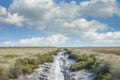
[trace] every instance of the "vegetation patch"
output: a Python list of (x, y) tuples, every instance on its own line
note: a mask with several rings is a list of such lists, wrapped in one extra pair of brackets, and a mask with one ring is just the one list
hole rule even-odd
[(120, 55), (120, 49), (94, 49), (93, 51), (101, 53), (106, 53), (113, 54)]
[(104, 62), (100, 63), (97, 65), (95, 65), (94, 70), (94, 72), (96, 75), (94, 79), (95, 80), (113, 80), (113, 75), (110, 73), (109, 68), (109, 64), (107, 63), (102, 63)]
[(36, 55), (36, 59), (28, 58), (18, 59), (15, 64), (15, 65), (10, 71), (9, 77), (13, 79), (18, 77), (18, 76), (22, 74), (26, 75), (27, 74), (31, 74), (34, 70), (36, 68), (40, 65), (38, 64), (42, 64), (46, 62), (53, 62), (54, 61), (53, 54), (56, 54), (54, 53), (58, 51), (56, 51), (52, 54), (48, 53), (49, 54), (45, 53), (47, 54), (38, 54)]
[(2, 67), (0, 67), (0, 80), (9, 80), (8, 71), (8, 70)]
[[(41, 48), (37, 47), (39, 48), (35, 48), (29, 47), (31, 48), (6, 48), (9, 49), (5, 52), (8, 52), (8, 54), (5, 53), (3, 56), (0, 57), (6, 60), (6, 59), (10, 59), (8, 60), (15, 62), (13, 64), (8, 66), (8, 69), (5, 68), (7, 67), (1, 66), (0, 67), (0, 80), (6, 80), (15, 79), (19, 77), (21, 75), (27, 75), (32, 73), (35, 69), (39, 67), (39, 65), (47, 62), (52, 62), (54, 61), (54, 57), (53, 56), (57, 54), (59, 50), (56, 48), (48, 48), (50, 49), (46, 48)], [(22, 55), (17, 55), (18, 53), (16, 54), (12, 54), (11, 52), (17, 52), (19, 49), (19, 51), (23, 50), (21, 51), (27, 54), (20, 53)], [(32, 49), (32, 57), (28, 56), (31, 54), (28, 54), (29, 50), (30, 50)], [(5, 48), (3, 48), (1, 49), (0, 49), (3, 53), (4, 49)], [(10, 50), (11, 51), (10, 54), (9, 53), (8, 51)], [(13, 58), (17, 58), (15, 59), (14, 60), (16, 61), (13, 61)], [(35, 51), (35, 55), (33, 52), (33, 51)], [(39, 53), (37, 52), (40, 51)], [(23, 59), (22, 57), (23, 55)], [(7, 62), (6, 63), (7, 65)]]
[(87, 57), (84, 55), (80, 55), (76, 57), (77, 62), (75, 64), (71, 65), (70, 69), (73, 71), (76, 71), (84, 68), (88, 69), (92, 69), (92, 67), (95, 63), (95, 58), (92, 56)]
[(35, 68), (37, 68), (37, 64), (35, 59), (25, 58), (21, 59), (18, 59), (15, 64), (13, 68), (11, 68), (9, 75), (9, 77), (13, 79), (18, 77), (20, 74), (28, 74), (32, 73)]
[(53, 62), (54, 58), (53, 59), (53, 55), (49, 54), (45, 54), (41, 55), (37, 55), (37, 64), (42, 64), (46, 62)]
[(97, 55), (90, 54), (92, 55), (87, 56), (89, 55), (78, 55), (72, 53), (72, 51), (69, 55), (69, 58), (73, 58), (76, 59), (76, 63), (72, 64), (70, 68), (71, 71), (77, 71), (81, 69), (86, 69), (94, 73), (95, 75), (95, 76), (94, 80), (112, 80), (113, 77), (109, 70), (110, 68), (109, 67), (110, 65), (106, 62), (105, 64), (105, 62), (100, 60), (96, 60), (95, 56)]
[(10, 59), (18, 57), (18, 55), (14, 54), (8, 54), (4, 56), (3, 57), (3, 58), (8, 59)]
[(86, 67), (86, 62), (82, 61), (80, 62), (78, 62), (72, 65), (71, 65), (70, 69), (73, 71), (78, 71), (76, 70), (82, 69)]

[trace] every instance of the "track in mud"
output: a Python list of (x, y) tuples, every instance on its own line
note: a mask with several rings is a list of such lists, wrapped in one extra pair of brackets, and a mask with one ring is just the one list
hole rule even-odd
[(73, 61), (74, 60), (70, 60), (69, 61), (68, 56), (67, 54), (63, 54), (66, 52), (64, 50), (60, 52), (55, 60), (55, 66), (56, 64), (55, 73), (55, 79), (53, 80), (74, 80), (70, 74), (70, 70), (69, 69), (71, 64), (75, 62), (75, 60)]
[(71, 64), (75, 63), (76, 61), (72, 59), (68, 59), (68, 55), (66, 53), (65, 55), (65, 50), (62, 49), (55, 57), (54, 55), (54, 62), (52, 63), (46, 63), (42, 65), (39, 65), (41, 66), (32, 73), (32, 74), (25, 77), (22, 77), (16, 80), (93, 80), (93, 78), (92, 73), (87, 72), (89, 71), (83, 70), (78, 71), (74, 72), (71, 72), (69, 68), (70, 68)]
[[(93, 79), (93, 74), (88, 72), (86, 69), (85, 71), (85, 69), (74, 72), (71, 72), (70, 70), (70, 66), (76, 62), (74, 59), (68, 59), (68, 55), (64, 53), (66, 52), (66, 51), (62, 49), (58, 54), (59, 55), (57, 55), (53, 58), (55, 59), (48, 71), (51, 71), (47, 73), (51, 74), (46, 76), (48, 76), (47, 79), (46, 78), (42, 79), (39, 80), (94, 80)], [(41, 77), (43, 77), (42, 75)]]

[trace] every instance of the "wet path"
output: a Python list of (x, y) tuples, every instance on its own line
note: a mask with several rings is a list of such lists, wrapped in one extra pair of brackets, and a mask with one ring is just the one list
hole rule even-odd
[(59, 52), (58, 56), (55, 57), (54, 66), (55, 64), (55, 79), (53, 80), (64, 80), (64, 74), (63, 76), (61, 65), (63, 65), (63, 61), (62, 63), (61, 58), (63, 57), (63, 53), (65, 52)]
[(94, 74), (87, 72), (89, 71), (83, 70), (85, 69), (74, 72), (71, 72), (69, 69), (71, 65), (71, 64), (75, 63), (75, 60), (73, 59), (68, 59), (68, 55), (66, 53), (65, 55), (65, 50), (61, 50), (55, 57), (54, 55), (54, 62), (52, 63), (46, 63), (42, 65), (39, 65), (41, 66), (32, 73), (32, 74), (25, 77), (21, 77), (18, 79), (16, 80), (93, 80), (93, 76), (92, 75)]

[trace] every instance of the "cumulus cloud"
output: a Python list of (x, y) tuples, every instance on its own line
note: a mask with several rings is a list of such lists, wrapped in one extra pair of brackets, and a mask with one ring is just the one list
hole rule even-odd
[[(70, 21), (69, 20), (71, 21), (75, 19), (76, 17), (80, 16), (77, 12), (79, 8), (78, 5), (77, 6), (75, 2), (74, 2), (62, 4), (63, 3), (59, 4), (57, 4), (53, 1), (55, 0), (35, 0), (37, 1), (31, 0), (32, 1), (26, 0), (14, 0), (12, 4), (10, 6), (9, 11), (12, 13), (20, 13), (18, 14), (24, 16), (25, 20), (26, 20), (25, 23), (26, 24), (31, 27), (38, 28), (38, 29), (42, 29), (42, 30), (49, 26), (49, 27), (54, 25), (52, 24), (55, 23), (54, 26), (58, 27), (58, 24), (59, 26), (62, 22), (66, 21)], [(20, 6), (23, 5), (22, 7)]]
[(15, 46), (15, 42), (10, 41), (6, 41), (2, 44), (10, 46)]
[(29, 38), (21, 39), (17, 41), (6, 41), (5, 40), (4, 45), (13, 46), (37, 46), (46, 45), (50, 45), (54, 46), (59, 45), (65, 43), (70, 40), (70, 38), (64, 35), (60, 34), (55, 34), (57, 35), (53, 35), (45, 37), (35, 37)]
[(4, 7), (0, 7), (1, 17), (2, 15), (1, 20), (7, 23), (19, 25), (22, 25), (23, 20), (24, 22), (24, 23), (31, 27), (35, 27), (39, 29), (44, 29), (49, 26), (50, 26), (49, 24), (54, 23), (56, 23), (55, 26), (58, 26), (58, 22), (60, 26), (64, 21), (69, 22), (74, 21), (77, 19), (75, 18), (80, 18), (84, 16), (102, 17), (108, 17), (113, 15), (114, 14), (118, 14), (118, 16), (120, 11), (119, 3), (115, 0), (98, 0), (82, 1), (79, 5), (72, 1), (69, 3), (65, 3), (57, 4), (53, 1), (55, 0), (35, 0), (37, 1), (31, 0), (13, 0), (13, 2), (10, 6), (7, 12)]
[(87, 15), (87, 16), (91, 15), (89, 16), (100, 17), (108, 17), (113, 15), (114, 14), (119, 14), (117, 13), (120, 8), (118, 5), (118, 4), (117, 0), (91, 0), (89, 1), (84, 1), (80, 3), (80, 10), (79, 10), (82, 15)]
[(23, 20), (23, 16), (19, 16), (18, 13), (14, 13), (12, 14), (6, 10), (7, 9), (1, 6), (0, 7), (0, 22), (11, 24), (17, 25), (18, 26), (22, 26), (22, 23), (24, 19)]
[[(12, 4), (11, 3), (9, 11), (13, 13), (17, 13), (17, 12), (21, 15), (23, 15), (26, 19), (27, 20), (26, 23), (27, 24), (32, 27), (35, 28), (41, 29), (45, 29), (47, 31), (52, 32), (50, 31), (55, 32), (61, 32), (61, 33), (74, 31), (76, 30), (80, 30), (80, 33), (83, 29), (83, 32), (86, 28), (87, 29), (89, 30), (90, 28), (93, 29), (99, 29), (104, 27), (102, 26), (106, 27), (106, 25), (94, 20), (90, 21), (88, 21), (85, 19), (80, 17), (82, 16), (80, 12), (79, 14), (78, 11), (80, 7), (79, 5), (78, 5), (73, 1), (69, 3), (66, 3), (56, 4), (52, 1), (54, 0), (48, 0), (42, 1), (44, 0), (39, 0), (35, 1), (31, 0), (31, 2), (28, 0), (14, 0)], [(21, 7), (21, 4), (24, 4), (24, 7)], [(56, 29), (60, 28), (59, 29), (59, 30)], [(32, 5), (31, 3), (32, 1)], [(33, 12), (35, 13), (32, 13)], [(97, 26), (94, 26), (95, 25)]]
[(97, 38), (96, 41), (96, 42), (109, 43), (120, 43), (120, 31), (116, 31), (118, 32), (112, 32), (102, 33), (95, 37)]
[[(96, 0), (84, 1), (79, 4), (79, 5), (72, 1), (69, 3), (63, 3), (57, 4), (53, 1), (55, 0), (35, 0), (37, 1), (31, 0), (13, 0), (13, 2), (10, 6), (9, 10), (12, 14), (15, 13), (20, 13), (18, 14), (24, 16), (25, 20), (24, 23), (31, 27), (36, 28), (41, 30), (45, 30), (50, 32), (54, 32), (52, 31), (54, 28), (54, 31), (59, 28), (59, 32), (64, 33), (62, 32), (66, 32), (67, 28), (68, 29), (74, 28), (78, 23), (77, 28), (79, 26), (81, 26), (78, 22), (80, 21), (77, 20), (82, 20), (81, 18), (84, 16), (104, 17), (108, 17), (114, 15), (112, 14), (117, 14), (118, 8), (119, 8), (117, 4), (118, 2), (115, 0)], [(83, 28), (86, 26), (85, 23), (79, 22), (85, 25), (82, 25), (82, 29)], [(85, 20), (88, 22), (90, 21)], [(98, 23), (102, 24), (99, 22), (98, 22)], [(94, 19), (93, 21), (95, 21)], [(72, 31), (74, 31), (73, 29)], [(22, 5), (24, 6), (21, 6)], [(91, 24), (91, 21), (90, 22)]]
[(105, 43), (103, 44), (111, 43), (109, 44), (114, 43), (120, 43), (120, 31), (115, 31), (117, 32), (113, 32), (99, 33), (95, 32), (91, 33), (89, 32), (83, 35), (83, 38), (84, 40), (89, 42), (92, 41), (91, 43)]
[(22, 16), (18, 16), (18, 13), (16, 13), (12, 15), (10, 14), (8, 14), (8, 17), (4, 19), (5, 22), (10, 24), (14, 24), (18, 26), (22, 26), (22, 23), (21, 22), (23, 21), (23, 17)]
[[(95, 42), (105, 42), (109, 43), (114, 42), (119, 42), (120, 38), (119, 37), (120, 33), (118, 32), (113, 32), (99, 33), (100, 30), (105, 30), (110, 27), (106, 24), (93, 19), (94, 20), (88, 20), (83, 17), (88, 16), (90, 16), (100, 18), (105, 18), (110, 17), (113, 15), (120, 15), (120, 8), (118, 4), (117, 0), (95, 0), (83, 1), (79, 3), (81, 4), (77, 4), (73, 1), (72, 1), (69, 3), (63, 3), (57, 4), (53, 1), (55, 0), (13, 0), (13, 2), (10, 6), (7, 12), (6, 8), (0, 7), (0, 20), (7, 23), (12, 24), (14, 24), (20, 26), (24, 24), (30, 27), (35, 28), (48, 33), (57, 34), (77, 34), (80, 40), (83, 41), (89, 40)], [(64, 43), (64, 40), (61, 40), (62, 36), (61, 37), (57, 35), (58, 36), (52, 35), (54, 36), (46, 37), (37, 37), (29, 39), (21, 39), (13, 44), (20, 44), (34, 45), (41, 44), (40, 42), (44, 42), (42, 44), (44, 43), (51, 44)], [(109, 36), (111, 35), (112, 33), (112, 36)], [(64, 35), (63, 39), (65, 37)], [(65, 39), (68, 40), (68, 38)]]

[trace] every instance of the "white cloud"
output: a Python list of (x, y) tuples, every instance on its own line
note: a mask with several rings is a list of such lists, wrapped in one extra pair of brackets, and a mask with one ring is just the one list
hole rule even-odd
[(38, 44), (43, 43), (43, 39), (45, 38), (38, 37), (34, 37), (30, 39), (20, 39), (18, 42), (18, 44), (25, 45), (40, 45)]
[(95, 37), (97, 37), (98, 38), (96, 42), (109, 43), (120, 43), (120, 31), (116, 32), (112, 32), (102, 33)]
[[(8, 9), (11, 14), (15, 14), (11, 16), (13, 16), (15, 17), (15, 19), (11, 20), (9, 18), (5, 21), (12, 24), (17, 23), (19, 25), (21, 25), (21, 23), (18, 23), (24, 21), (24, 23), (31, 27), (36, 28), (42, 30), (52, 30), (57, 28), (57, 29), (62, 27), (62, 28), (70, 23), (75, 22), (83, 16), (87, 16), (102, 17), (108, 17), (114, 15), (112, 14), (117, 14), (117, 12), (119, 9), (116, 0), (95, 0), (85, 1), (81, 2), (78, 6), (74, 1), (69, 2), (71, 3), (65, 3), (57, 4), (53, 1), (55, 0), (35, 0), (37, 1), (31, 0), (13, 0), (13, 2)], [(19, 21), (15, 21), (15, 20), (18, 15), (17, 14), (21, 15), (16, 19)], [(63, 31), (63, 29), (60, 29), (59, 32)], [(68, 26), (67, 30), (69, 28)], [(72, 27), (75, 25), (71, 26)], [(24, 16), (24, 20), (23, 18)]]
[(70, 40), (70, 38), (65, 36), (66, 35), (59, 34), (55, 34), (57, 35), (53, 35), (45, 37), (35, 37), (31, 38), (21, 39), (17, 41), (6, 41), (5, 40), (4, 45), (13, 46), (35, 46), (48, 45), (57, 46), (55, 45), (60, 45), (64, 43), (65, 43)]
[[(116, 15), (120, 15), (120, 8), (118, 5), (118, 4), (117, 0), (94, 0), (84, 1), (82, 2), (78, 5), (73, 1), (69, 3), (65, 3), (57, 4), (53, 1), (55, 0), (13, 0), (13, 2), (10, 6), (7, 12), (6, 9), (2, 7), (0, 7), (0, 22), (1, 20), (3, 21), (10, 24), (14, 24), (19, 26), (23, 24), (23, 20), (24, 22), (24, 24), (30, 27), (39, 29), (40, 30), (48, 33), (57, 34), (76, 34), (79, 36), (79, 40), (84, 41), (88, 40), (96, 43), (99, 42), (113, 43), (118, 43), (120, 39), (119, 37), (120, 33), (118, 32), (113, 32), (99, 33), (98, 31), (102, 30), (106, 30), (108, 28), (107, 24), (103, 23), (100, 22), (93, 19), (94, 20), (88, 20), (83, 17), (86, 16), (90, 16), (94, 17), (103, 18), (110, 17), (115, 14)], [(20, 40), (16, 42), (16, 44), (21, 45), (34, 45), (45, 44), (45, 43), (54, 45), (55, 44), (67, 42), (68, 38), (62, 35), (51, 35), (53, 36), (43, 37), (34, 37), (30, 39), (20, 39)]]
[[(54, 0), (35, 0), (37, 1), (31, 0), (14, 0), (12, 4), (10, 6), (9, 11), (12, 13), (18, 13), (23, 16), (24, 16), (25, 20), (26, 20), (25, 23), (26, 24), (31, 27), (38, 28), (38, 29), (42, 29), (42, 30), (46, 28), (48, 28), (48, 25), (51, 29), (52, 26), (58, 27), (58, 25), (62, 24), (59, 22), (63, 21), (61, 22), (68, 21), (73, 21), (76, 17), (80, 16), (80, 14), (78, 15), (77, 11), (78, 11), (79, 8), (78, 5), (77, 5), (73, 2), (72, 1), (69, 5), (68, 3), (64, 4), (56, 4), (55, 5)], [(23, 5), (22, 7), (20, 6)], [(32, 5), (31, 3), (32, 1)], [(53, 24), (54, 23), (56, 24)]]
[(10, 46), (15, 46), (15, 43), (11, 41), (6, 41), (2, 44)]
[(114, 15), (112, 14), (117, 14), (117, 13), (120, 8), (118, 5), (118, 4), (117, 0), (92, 0), (88, 1), (84, 1), (80, 3), (80, 10), (79, 10), (82, 15), (86, 15), (88, 16), (91, 15), (89, 16), (100, 17), (108, 17)]
[(7, 12), (6, 8), (5, 8), (1, 6), (0, 7), (0, 22), (11, 24), (17, 25), (18, 26), (22, 26), (22, 22), (24, 21), (23, 16), (19, 16), (18, 13), (11, 14), (10, 12)]
[(6, 8), (5, 8), (1, 6), (0, 7), (0, 15), (3, 16), (7, 14)]
[[(2, 17), (1, 19), (3, 21), (7, 23), (19, 25), (22, 25), (23, 20), (24, 22), (24, 23), (31, 27), (36, 27), (34, 28), (42, 29), (42, 30), (49, 26), (51, 28), (50, 26), (54, 26), (59, 27), (58, 25), (63, 25), (65, 21), (66, 22), (69, 22), (76, 21), (76, 19), (83, 17), (81, 16), (86, 16), (103, 17), (108, 17), (113, 15), (114, 14), (119, 14), (120, 7), (118, 6), (118, 2), (115, 0), (97, 0), (83, 1), (78, 5), (73, 1), (69, 2), (71, 3), (65, 3), (57, 4), (53, 1), (55, 0), (35, 0), (37, 1), (31, 0), (13, 0), (13, 2), (10, 6), (8, 10), (10, 12), (7, 12), (5, 8), (3, 9), (2, 7), (1, 11)], [(2, 16), (7, 16), (7, 18)], [(51, 23), (55, 23), (56, 24), (51, 24)], [(4, 14), (5, 14), (6, 15), (2, 15)]]
[[(116, 1), (118, 0), (92, 0), (79, 2), (81, 3), (78, 5), (73, 1), (69, 2), (71, 3), (65, 3), (57, 4), (53, 1), (55, 0), (35, 0), (37, 1), (31, 0), (13, 0), (13, 2), (10, 6), (9, 11), (10, 9), (10, 12), (14, 13), (16, 12), (24, 16), (29, 19), (33, 20), (37, 20), (56, 18), (56, 17), (59, 18), (73, 18), (84, 15), (97, 17), (108, 17), (113, 15), (114, 14), (119, 14), (118, 12), (120, 9), (119, 4), (120, 3)], [(32, 13), (33, 12), (35, 13)]]
[(61, 44), (66, 42), (71, 39), (63, 35), (59, 34), (56, 35), (54, 35), (46, 37), (45, 41), (49, 43), (54, 45), (55, 44)]
[(18, 26), (22, 26), (22, 23), (20, 23), (24, 20), (22, 16), (18, 16), (18, 13), (16, 13), (12, 15), (10, 14), (8, 14), (8, 17), (4, 19), (5, 22), (10, 24), (14, 24)]
[(49, 15), (48, 11), (54, 8), (55, 6), (53, 2), (53, 0), (34, 0), (36, 1), (32, 0), (13, 0), (13, 2), (10, 6), (9, 11), (12, 13), (18, 13), (23, 16), (24, 16), (26, 21), (25, 20), (25, 24), (29, 25), (27, 26), (32, 26), (33, 28), (33, 26), (40, 29), (43, 29), (45, 24), (44, 18), (46, 15), (44, 14), (48, 13)]
[(88, 42), (93, 41), (90, 43), (100, 43), (98, 44), (102, 43), (105, 44), (110, 43), (111, 44), (116, 43), (120, 43), (120, 31), (115, 31), (117, 32), (111, 32), (101, 33), (93, 32), (95, 33), (90, 33), (90, 32), (83, 35), (85, 41), (86, 39)]
[[(81, 2), (78, 6), (74, 1), (69, 2), (71, 3), (65, 3), (57, 4), (53, 1), (55, 0), (35, 0), (37, 1), (31, 0), (13, 0), (13, 2), (10, 6), (9, 11), (12, 13), (17, 13), (25, 18), (24, 21), (25, 19), (24, 23), (31, 27), (50, 32), (53, 32), (53, 28), (55, 33), (56, 31), (60, 33), (66, 32), (66, 31), (67, 29), (69, 33), (70, 30), (73, 31), (75, 32), (76, 31), (71, 29), (75, 27), (77, 27), (76, 26), (82, 29), (83, 28), (87, 27), (85, 26), (91, 27), (88, 25), (92, 25), (95, 26), (96, 22), (98, 24), (102, 24), (99, 27), (103, 24), (94, 20), (92, 20), (93, 22), (85, 20), (82, 16), (85, 15), (97, 17), (105, 17), (112, 16), (112, 15), (117, 13), (117, 10), (119, 10), (117, 5), (117, 1), (115, 0), (95, 0), (85, 1)], [(87, 25), (85, 22), (92, 23), (92, 24)], [(59, 31), (56, 30), (59, 28)], [(81, 24), (78, 23), (80, 22)], [(82, 21), (83, 19), (83, 23)], [(24, 6), (21, 6), (22, 5)]]

